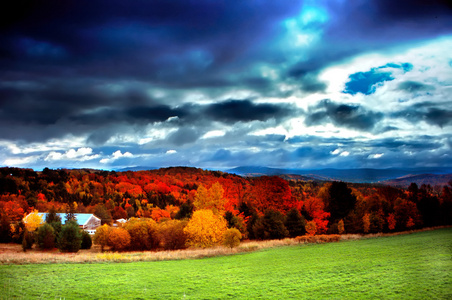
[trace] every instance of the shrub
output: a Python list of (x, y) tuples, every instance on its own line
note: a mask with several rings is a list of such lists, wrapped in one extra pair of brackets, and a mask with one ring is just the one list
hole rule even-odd
[(76, 221), (70, 220), (63, 226), (58, 239), (58, 247), (60, 251), (67, 252), (78, 252), (81, 246), (82, 238), (82, 234), (80, 229)]
[(188, 235), (187, 242), (187, 246), (206, 248), (215, 245), (220, 244), (222, 241), (224, 232), (227, 230), (227, 226), (226, 222), (223, 217), (215, 215), (211, 210), (207, 209), (203, 209), (194, 212), (192, 217), (183, 231)]
[(124, 228), (129, 232), (131, 239), (130, 248), (134, 250), (151, 250), (156, 248), (160, 245), (160, 240), (158, 234), (158, 228), (157, 224), (154, 220), (150, 219), (143, 219), (133, 218), (125, 224)]
[(108, 245), (108, 238), (109, 232), (111, 228), (106, 224), (103, 225), (97, 228), (94, 237), (94, 243), (100, 245), (101, 247), (101, 251), (104, 251), (104, 247)]
[(159, 234), (162, 245), (165, 250), (174, 250), (187, 248), (186, 247), (187, 234), (184, 231), (185, 226), (187, 225), (187, 221), (169, 220), (164, 222), (159, 225)]
[(113, 228), (109, 230), (108, 235), (108, 245), (114, 250), (120, 251), (125, 249), (130, 246), (131, 241), (131, 237), (129, 233), (126, 229), (122, 228), (118, 228), (114, 229)]
[(46, 223), (44, 223), (44, 224), (37, 228), (36, 239), (39, 248), (44, 249), (51, 249), (55, 247), (55, 233), (54, 228), (50, 225)]
[(340, 240), (342, 236), (333, 234), (331, 235), (315, 235), (317, 236), (312, 235), (308, 235), (300, 236), (296, 237), (296, 240), (300, 243), (323, 243), (336, 242)]
[(33, 245), (35, 239), (34, 236), (33, 232), (31, 232), (26, 229), (25, 229), (22, 243), (22, 247), (24, 252), (27, 250), (31, 249)]
[(240, 241), (242, 237), (242, 236), (239, 230), (235, 228), (230, 228), (226, 230), (223, 236), (223, 245), (227, 247), (230, 247), (231, 249), (240, 245)]
[(82, 236), (81, 249), (90, 249), (92, 246), (92, 241), (91, 237), (89, 233), (83, 230), (82, 232)]

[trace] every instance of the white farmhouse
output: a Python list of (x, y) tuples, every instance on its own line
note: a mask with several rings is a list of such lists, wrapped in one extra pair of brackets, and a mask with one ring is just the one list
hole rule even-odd
[[(90, 234), (94, 234), (96, 230), (100, 225), (101, 227), (101, 219), (97, 217), (93, 214), (85, 213), (75, 213), (74, 215), (79, 226), (81, 228)], [(66, 223), (66, 214), (64, 213), (57, 213), (57, 214), (61, 219), (61, 223), (64, 224)], [(48, 213), (38, 213), (41, 217), (44, 222), (47, 214)], [(30, 214), (23, 219), (25, 223), (27, 222), (27, 218)]]

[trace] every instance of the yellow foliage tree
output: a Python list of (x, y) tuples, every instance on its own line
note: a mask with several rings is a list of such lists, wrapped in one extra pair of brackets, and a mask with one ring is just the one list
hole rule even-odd
[(218, 181), (212, 185), (210, 189), (205, 188), (202, 184), (199, 186), (196, 193), (193, 204), (194, 204), (196, 210), (203, 210), (207, 209), (211, 210), (214, 214), (222, 216), (225, 211), (225, 205), (227, 201), (223, 196), (224, 192), (222, 185)]
[(37, 210), (35, 210), (27, 216), (24, 221), (26, 225), (26, 227), (29, 232), (33, 232), (34, 231), (40, 226), (44, 223), (43, 220), (43, 218), (39, 215)]
[(223, 245), (227, 247), (230, 247), (231, 249), (240, 245), (240, 241), (242, 237), (242, 236), (239, 230), (235, 228), (230, 228), (226, 230), (223, 237)]
[(187, 225), (184, 229), (184, 231), (187, 235), (187, 246), (198, 247), (205, 248), (220, 244), (222, 242), (224, 233), (227, 229), (227, 224), (226, 220), (222, 217), (214, 214), (211, 209), (203, 209), (194, 212), (192, 217), (189, 221)]
[(94, 237), (94, 243), (100, 245), (101, 247), (101, 251), (103, 251), (105, 246), (107, 246), (109, 242), (109, 236), (111, 228), (108, 224), (105, 224), (97, 228)]

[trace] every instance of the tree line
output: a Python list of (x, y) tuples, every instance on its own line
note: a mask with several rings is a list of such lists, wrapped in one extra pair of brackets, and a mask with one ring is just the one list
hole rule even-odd
[[(0, 242), (22, 241), (24, 232), (20, 224), (24, 215), (32, 210), (66, 212), (71, 209), (80, 213), (95, 213), (110, 230), (105, 232), (112, 237), (103, 239), (104, 246), (121, 249), (135, 249), (138, 243), (131, 228), (135, 226), (154, 238), (144, 238), (155, 248), (172, 248), (175, 243), (171, 235), (178, 236), (182, 241), (178, 248), (191, 246), (202, 247), (224, 242), (227, 229), (235, 229), (243, 239), (277, 239), (304, 235), (358, 233), (393, 232), (442, 225), (452, 225), (452, 182), (442, 187), (412, 184), (406, 189), (370, 184), (352, 184), (341, 182), (288, 181), (276, 176), (267, 176), (247, 178), (217, 171), (209, 171), (193, 168), (167, 168), (149, 171), (125, 172), (86, 170), (45, 169), (41, 172), (17, 168), (0, 168)], [(131, 220), (121, 229), (111, 227), (113, 221), (121, 218)], [(202, 226), (209, 220), (219, 232), (212, 232)]]

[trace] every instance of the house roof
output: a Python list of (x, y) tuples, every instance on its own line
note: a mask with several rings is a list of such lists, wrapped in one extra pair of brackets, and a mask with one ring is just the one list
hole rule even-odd
[[(93, 217), (99, 220), (101, 220), (93, 214), (83, 213), (75, 213), (74, 215), (78, 224), (80, 225), (84, 225), (88, 222), (91, 217)], [(57, 214), (61, 219), (61, 223), (64, 224), (65, 224), (66, 220), (66, 214), (64, 213), (57, 213)], [(48, 213), (38, 213), (42, 218), (42, 219), (44, 222), (47, 214)]]

